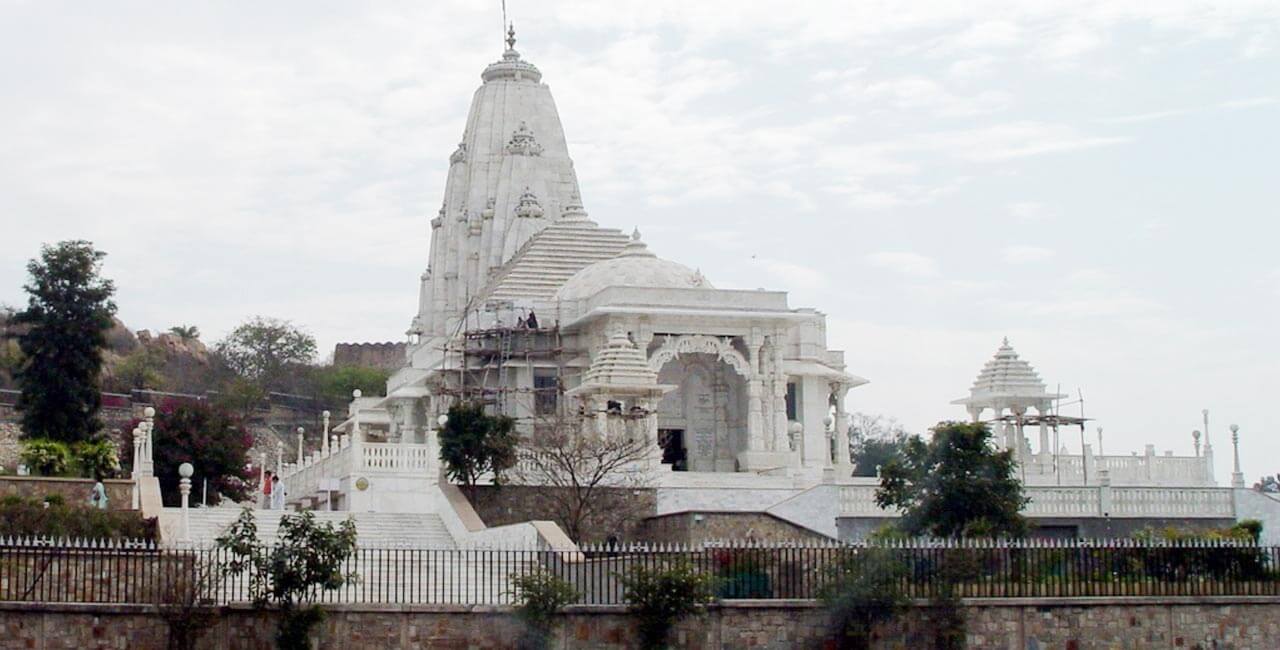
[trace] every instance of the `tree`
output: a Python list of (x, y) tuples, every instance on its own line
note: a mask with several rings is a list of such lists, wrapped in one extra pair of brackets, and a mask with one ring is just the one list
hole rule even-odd
[(385, 389), (387, 380), (390, 374), (387, 370), (375, 367), (355, 366), (329, 366), (314, 368), (312, 378), (313, 390), (318, 399), (327, 403), (345, 403), (351, 399), (352, 391), (358, 389), (366, 395), (381, 394)]
[(902, 514), (900, 526), (907, 534), (945, 537), (986, 536), (1020, 536), (1026, 532), (1026, 523), (1019, 511), (1027, 502), (1015, 473), (1015, 463), (1011, 450), (996, 451), (990, 432), (984, 424), (944, 422), (932, 428), (932, 438), (926, 442), (918, 436), (911, 436), (902, 457), (891, 461), (881, 469), (881, 482), (876, 494), (876, 503), (883, 508), (897, 508)]
[[(224, 409), (205, 403), (183, 403), (162, 404), (155, 417), (153, 439), (153, 461), (165, 505), (174, 506), (180, 505), (178, 468), (182, 462), (191, 462), (195, 470), (191, 483), (198, 494), (204, 480), (208, 480), (208, 503), (217, 505), (223, 495), (237, 502), (250, 498), (252, 480), (247, 469), (252, 438), (239, 419)], [(132, 431), (137, 421), (122, 432), (121, 448), (125, 451), (125, 460), (131, 467), (133, 454)]]
[(182, 325), (178, 326), (174, 326), (169, 329), (169, 332), (185, 341), (195, 340), (200, 338), (200, 332), (198, 327), (194, 325)]
[(215, 351), (238, 376), (254, 381), (267, 390), (281, 390), (287, 371), (292, 367), (310, 363), (316, 355), (317, 347), (314, 337), (284, 320), (256, 316), (235, 328), (226, 338), (216, 344)]
[(650, 487), (654, 482), (652, 467), (652, 442), (645, 435), (628, 435), (620, 431), (602, 435), (582, 430), (579, 422), (557, 417), (534, 427), (534, 432), (523, 444), (522, 464), (518, 472), (522, 483), (543, 487), (535, 494), (572, 540), (581, 541), (589, 528), (606, 531), (618, 531), (628, 521), (638, 518), (645, 508), (645, 503), (637, 499), (618, 500), (600, 498), (602, 493), (612, 489), (636, 489)]
[(450, 480), (459, 483), (470, 492), (483, 474), (492, 473), (495, 483), (499, 481), (502, 473), (515, 465), (517, 458), (516, 451), (518, 440), (514, 430), (514, 420), (505, 416), (490, 416), (485, 413), (483, 405), (478, 403), (462, 402), (449, 407), (447, 422), (439, 433), (440, 457)]
[(102, 428), (98, 413), (101, 404), (98, 382), (103, 363), (103, 352), (116, 308), (111, 299), (114, 292), (114, 283), (99, 276), (103, 254), (86, 241), (66, 241), (53, 246), (43, 246), (40, 260), (31, 260), (26, 267), (31, 280), (23, 287), (29, 295), (28, 307), (14, 316), (13, 323), (28, 326), (18, 339), (24, 359), (16, 374), (22, 390), (16, 407), (21, 411), (24, 436), (34, 438), (50, 438), (72, 443), (90, 438)]
[(111, 376), (106, 382), (106, 388), (116, 392), (128, 392), (135, 389), (165, 390), (168, 386), (163, 372), (165, 364), (163, 353), (148, 346), (140, 346), (124, 357), (112, 370)]
[(895, 458), (900, 457), (906, 446), (908, 434), (902, 425), (894, 418), (857, 412), (850, 415), (850, 445), (853, 468), (852, 477), (876, 477), (879, 469)]
[(312, 627), (323, 619), (324, 611), (314, 603), (324, 590), (334, 590), (357, 577), (343, 573), (342, 566), (354, 555), (356, 547), (356, 530), (353, 520), (348, 518), (335, 529), (331, 523), (319, 524), (311, 511), (282, 518), (279, 525), (278, 540), (273, 547), (266, 547), (259, 541), (253, 511), (246, 508), (224, 536), (217, 539), (217, 545), (231, 554), (230, 570), (235, 573), (248, 571), (250, 596), (256, 608), (262, 609), (272, 605), (280, 612), (276, 641), (281, 650), (310, 650), (309, 633)]

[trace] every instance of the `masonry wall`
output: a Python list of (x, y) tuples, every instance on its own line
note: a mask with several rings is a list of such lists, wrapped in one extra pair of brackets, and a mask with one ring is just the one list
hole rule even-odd
[(824, 541), (830, 539), (816, 532), (800, 527), (774, 516), (763, 513), (735, 512), (683, 512), (649, 517), (638, 530), (641, 538), (645, 541), (664, 543), (697, 544), (719, 540), (747, 540), (760, 543), (777, 544), (800, 541)]
[[(999, 650), (1169, 649), (1235, 650), (1275, 648), (1280, 637), (1280, 602), (1244, 598), (1160, 600), (1159, 599), (1108, 599), (971, 601), (966, 607), (969, 648)], [(484, 650), (513, 647), (522, 629), (509, 609), (490, 607), (397, 607), (349, 606), (332, 608), (315, 635), (316, 647), (362, 650), (393, 648), (461, 648)], [(166, 625), (145, 607), (111, 606), (90, 607), (0, 604), (0, 650), (36, 648), (47, 650), (107, 648), (154, 649), (165, 648)], [(681, 622), (673, 635), (674, 648), (693, 650), (718, 648), (803, 649), (835, 648), (824, 610), (807, 601), (741, 601), (711, 608), (704, 617)], [(552, 648), (635, 648), (634, 621), (619, 607), (577, 607), (565, 615)], [(273, 618), (244, 609), (230, 609), (199, 643), (202, 650), (272, 648)], [(902, 650), (934, 646), (925, 609), (915, 608), (896, 624), (880, 629), (873, 647), (879, 650)]]
[[(474, 509), (486, 525), (492, 527), (534, 520), (552, 520), (565, 529), (557, 504), (566, 502), (565, 489), (541, 486), (477, 486), (472, 492), (465, 491)], [(612, 537), (619, 541), (632, 541), (642, 539), (642, 527), (646, 518), (656, 514), (656, 491), (650, 488), (633, 489), (599, 488), (593, 495), (594, 513), (589, 516), (582, 527), (584, 534), (580, 542), (606, 542)]]
[[(24, 476), (0, 476), (0, 498), (11, 495), (40, 499), (55, 494), (61, 495), (66, 503), (73, 504), (88, 505), (91, 491), (94, 484), (92, 479)], [(108, 479), (104, 481), (108, 499), (108, 505), (111, 510), (132, 510), (132, 481), (125, 479)]]

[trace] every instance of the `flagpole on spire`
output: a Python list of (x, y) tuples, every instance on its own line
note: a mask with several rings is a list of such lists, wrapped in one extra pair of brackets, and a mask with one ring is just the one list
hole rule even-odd
[(501, 0), (502, 16), (502, 27), (501, 31), (503, 38), (503, 42), (506, 43), (506, 32), (508, 25), (506, 6), (505, 0)]

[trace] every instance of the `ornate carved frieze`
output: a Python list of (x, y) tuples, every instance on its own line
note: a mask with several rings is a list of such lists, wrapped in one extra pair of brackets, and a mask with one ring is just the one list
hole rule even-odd
[(663, 338), (663, 343), (649, 358), (650, 367), (658, 371), (668, 362), (682, 354), (695, 353), (703, 353), (712, 355), (726, 363), (744, 378), (751, 379), (753, 375), (750, 364), (742, 354), (732, 347), (732, 337), (716, 337), (705, 335), (686, 335), (674, 336), (668, 335)]
[(520, 198), (516, 211), (516, 216), (522, 218), (539, 218), (543, 216), (543, 210), (535, 194), (533, 194), (530, 188), (526, 187)]
[(533, 133), (524, 121), (521, 121), (517, 129), (513, 133), (510, 139), (506, 145), (506, 151), (511, 154), (516, 155), (539, 156), (543, 153), (543, 147), (537, 142)]
[(467, 147), (465, 142), (460, 142), (455, 150), (450, 157), (450, 165), (467, 161)]

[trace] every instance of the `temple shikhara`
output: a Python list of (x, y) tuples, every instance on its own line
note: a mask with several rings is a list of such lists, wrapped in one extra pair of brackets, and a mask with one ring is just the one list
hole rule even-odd
[[(357, 396), (345, 417), (335, 418), (319, 445), (309, 445), (282, 467), (290, 507), (355, 514), (362, 531), (396, 525), (460, 546), (497, 540), (564, 545), (567, 539), (543, 521), (487, 527), (440, 471), (438, 434), (451, 405), (466, 401), (515, 419), (517, 433), (526, 440), (548, 427), (570, 427), (575, 435), (639, 439), (644, 446), (626, 468), (649, 476), (643, 488), (653, 493), (648, 520), (691, 541), (712, 521), (721, 535), (861, 539), (898, 515), (875, 505), (876, 478), (851, 476), (849, 392), (868, 381), (846, 365), (843, 352), (830, 349), (823, 312), (790, 304), (786, 291), (717, 289), (714, 270), (662, 258), (635, 232), (612, 228), (607, 215), (592, 215), (577, 178), (555, 102), (540, 70), (517, 52), (513, 29), (501, 58), (484, 68), (449, 167), (439, 211), (430, 216), (430, 241), (402, 365), (388, 381), (385, 396)], [(1013, 450), (1030, 502), (1025, 510), (1041, 536), (1114, 536), (1161, 524), (1224, 526), (1244, 517), (1276, 518), (1244, 488), (1238, 469), (1229, 486), (1218, 486), (1208, 419), (1181, 456), (1146, 445), (1141, 453), (1105, 453), (1098, 423), (1059, 413), (1063, 397), (1052, 390), (1006, 340), (980, 371), (967, 396), (954, 402), (974, 421), (989, 423), (1000, 446)], [(539, 486), (537, 450), (524, 449), (506, 484)], [(201, 530), (211, 535), (222, 524), (209, 512)], [(1121, 436), (1108, 447), (1129, 448), (1133, 443)]]

